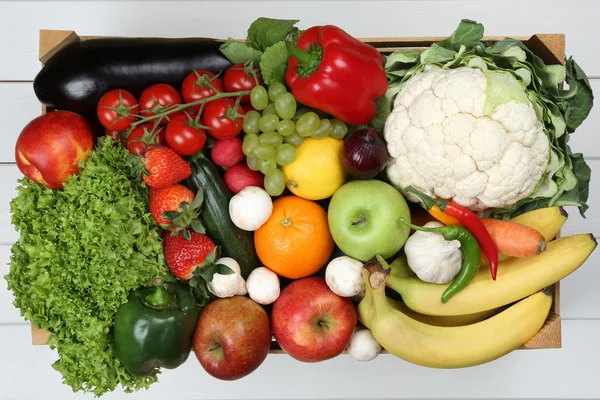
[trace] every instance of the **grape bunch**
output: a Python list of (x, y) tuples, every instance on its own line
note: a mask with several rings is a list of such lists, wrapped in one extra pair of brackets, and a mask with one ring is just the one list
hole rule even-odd
[(348, 131), (346, 124), (338, 119), (328, 119), (326, 114), (319, 111), (303, 107), (299, 108), (295, 98), (282, 83), (274, 83), (267, 89), (263, 86), (257, 86), (252, 89), (250, 96), (251, 105), (255, 110), (248, 111), (245, 116), (243, 124), (243, 129), (245, 133), (243, 140), (243, 151), (247, 158), (247, 164), (250, 169), (261, 172), (264, 176), (264, 182), (265, 190), (272, 196), (279, 196), (285, 190), (285, 178), (279, 167), (291, 164), (296, 159), (296, 148), (301, 145), (305, 137), (318, 138), (330, 136), (341, 140)]

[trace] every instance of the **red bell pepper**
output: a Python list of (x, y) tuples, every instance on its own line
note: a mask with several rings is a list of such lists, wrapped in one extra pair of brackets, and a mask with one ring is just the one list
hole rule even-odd
[(286, 36), (286, 44), (290, 54), (285, 79), (297, 101), (307, 106), (326, 112), (336, 118), (353, 125), (366, 124), (376, 116), (376, 101), (386, 93), (388, 81), (383, 66), (383, 57), (375, 48), (355, 38), (336, 26), (326, 25), (311, 27), (298, 36), (297, 31)]

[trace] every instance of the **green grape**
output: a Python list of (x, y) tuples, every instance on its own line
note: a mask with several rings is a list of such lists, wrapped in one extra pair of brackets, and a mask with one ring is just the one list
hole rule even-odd
[(274, 131), (277, 127), (277, 125), (279, 121), (279, 117), (276, 115), (270, 114), (266, 114), (268, 115), (263, 115), (259, 121), (259, 125), (258, 123), (259, 129), (263, 132), (267, 132)]
[(329, 120), (327, 119), (321, 119), (320, 122), (319, 126), (315, 132), (311, 135), (311, 138), (322, 138), (328, 136), (329, 136), (332, 130), (332, 126)]
[(284, 84), (277, 82), (275, 82), (269, 87), (268, 92), (268, 96), (271, 101), (274, 102), (275, 100), (279, 95), (287, 92), (287, 90)]
[(309, 109), (305, 107), (301, 107), (301, 108), (297, 110), (293, 118), (291, 119), (295, 122), (297, 122), (299, 118), (310, 111)]
[(317, 129), (320, 123), (320, 118), (313, 112), (308, 112), (302, 116), (296, 123), (296, 129), (300, 136), (305, 137), (311, 136)]
[(245, 116), (243, 120), (243, 130), (248, 134), (255, 134), (259, 133), (259, 121), (261, 117), (259, 113), (254, 110), (250, 110)]
[(279, 122), (276, 129), (282, 136), (287, 136), (292, 134), (295, 130), (295, 124), (292, 120), (288, 119), (286, 119), (279, 121)]
[(264, 182), (265, 189), (269, 195), (274, 196), (278, 196), (282, 194), (285, 189), (285, 179), (283, 174), (280, 169), (276, 169), (275, 171), (267, 175), (265, 175)]
[(280, 145), (276, 149), (276, 162), (278, 165), (285, 166), (291, 164), (295, 160), (296, 154), (296, 150), (291, 144), (285, 143)]
[(275, 161), (273, 160), (261, 160), (260, 165), (260, 172), (261, 172), (265, 175), (271, 174), (272, 173), (277, 169), (277, 165)]
[(250, 101), (252, 106), (257, 110), (262, 110), (268, 105), (269, 101), (267, 90), (262, 86), (256, 86), (251, 90), (250, 97)]
[(293, 118), (296, 112), (297, 103), (294, 97), (291, 93), (285, 93), (278, 96), (274, 101), (275, 106), (278, 114), (282, 119), (289, 119)]
[(283, 141), (283, 137), (278, 133), (274, 131), (270, 131), (264, 133), (259, 136), (259, 140), (260, 144), (262, 144), (267, 145), (272, 147), (276, 147), (282, 143)]
[(348, 132), (348, 128), (346, 124), (342, 121), (338, 119), (331, 119), (330, 122), (332, 126), (332, 130), (330, 134), (331, 137), (335, 139), (343, 139), (347, 133)]
[(300, 146), (303, 142), (303, 137), (299, 135), (299, 132), (295, 132), (290, 135), (284, 137), (284, 141), (287, 143), (291, 144), (292, 146), (296, 147)]
[(271, 146), (262, 144), (258, 144), (253, 150), (254, 155), (262, 160), (274, 160), (275, 158), (275, 149)]
[(273, 115), (277, 116), (277, 114), (275, 106), (273, 103), (269, 103), (262, 112), (262, 116), (273, 114)]
[(243, 151), (246, 156), (252, 156), (252, 151), (255, 146), (259, 143), (259, 139), (258, 135), (254, 134), (246, 134), (243, 139), (243, 141), (242, 145)]
[(252, 156), (251, 156), (247, 158), (246, 162), (249, 168), (254, 171), (258, 171), (259, 170), (261, 165), (261, 161), (259, 158)]

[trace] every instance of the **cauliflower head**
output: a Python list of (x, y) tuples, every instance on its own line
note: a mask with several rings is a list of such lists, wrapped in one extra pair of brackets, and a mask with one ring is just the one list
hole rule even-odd
[(450, 200), (476, 211), (508, 207), (534, 192), (548, 165), (550, 157), (550, 143), (543, 125), (519, 81), (509, 72), (484, 70), (467, 66), (449, 70), (438, 68), (416, 75), (404, 83), (395, 100), (392, 112), (386, 120), (384, 129), (390, 160), (386, 170), (390, 182), (414, 203), (419, 201), (415, 195), (406, 192), (405, 188), (411, 185), (432, 196)]

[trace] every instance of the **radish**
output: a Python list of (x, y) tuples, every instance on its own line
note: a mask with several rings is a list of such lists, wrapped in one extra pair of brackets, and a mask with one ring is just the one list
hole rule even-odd
[(243, 189), (248, 186), (254, 186), (264, 188), (264, 179), (263, 174), (259, 171), (253, 171), (243, 162), (242, 162), (226, 170), (224, 177), (225, 183), (231, 191), (235, 194), (239, 193)]
[(222, 167), (227, 168), (232, 167), (239, 163), (244, 157), (242, 146), (242, 140), (238, 137), (227, 139), (218, 139), (214, 144), (211, 150), (211, 157), (214, 163)]

